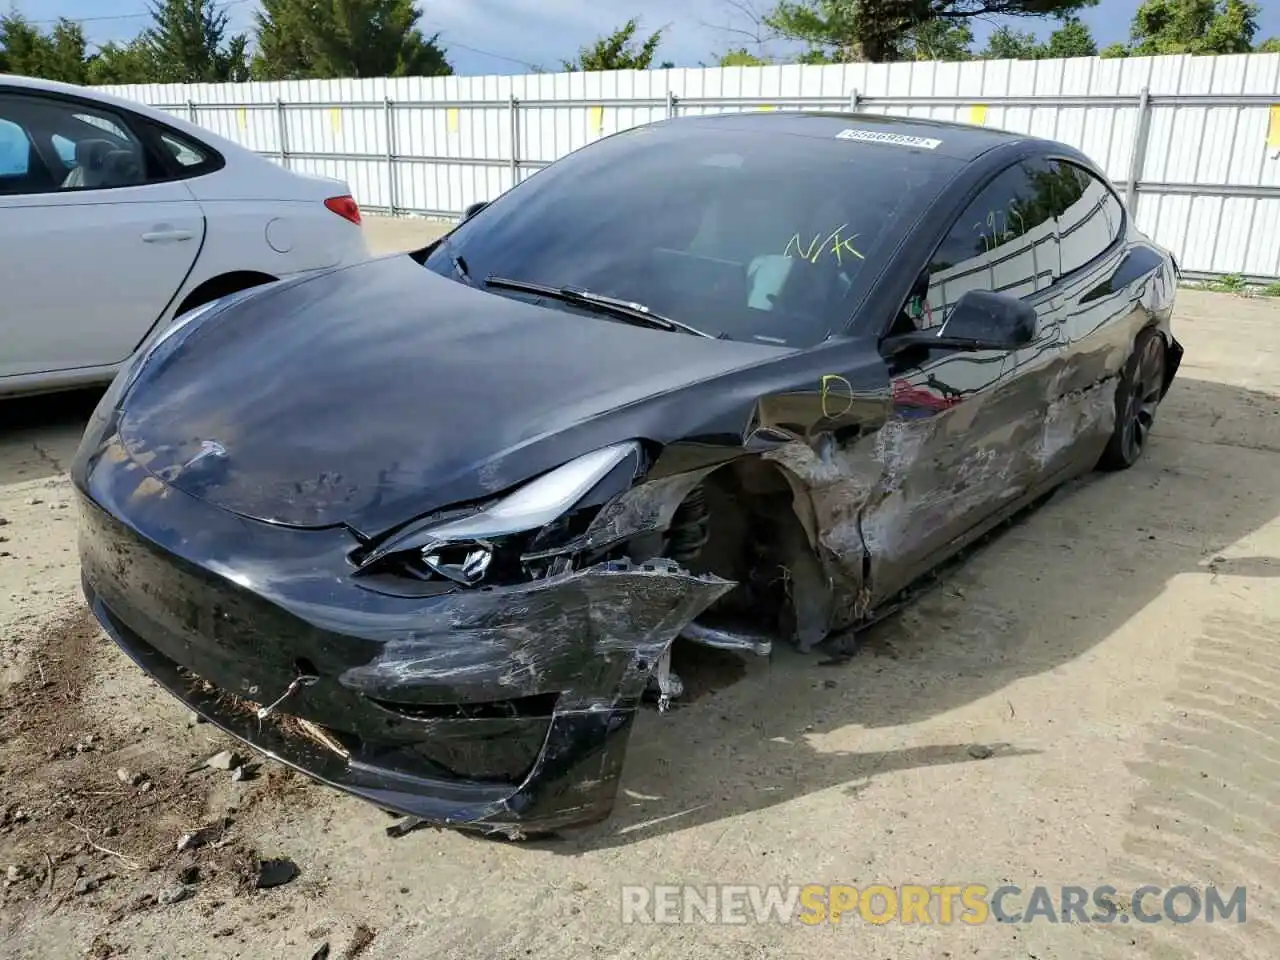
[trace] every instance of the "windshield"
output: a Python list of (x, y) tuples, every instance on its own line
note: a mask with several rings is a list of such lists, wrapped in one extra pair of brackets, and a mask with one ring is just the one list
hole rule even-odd
[[(804, 348), (840, 331), (904, 231), (955, 170), (955, 160), (898, 147), (837, 139), (824, 122), (819, 136), (771, 133), (766, 127), (742, 128), (728, 120), (638, 128), (589, 146), (540, 171), (457, 228), (424, 262), (430, 270), (457, 278), (456, 256), (479, 288), (490, 275), (557, 287), (572, 286), (643, 304), (655, 312), (728, 339)], [(528, 293), (489, 288), (494, 295), (529, 297)], [(544, 305), (576, 309), (548, 299)]]

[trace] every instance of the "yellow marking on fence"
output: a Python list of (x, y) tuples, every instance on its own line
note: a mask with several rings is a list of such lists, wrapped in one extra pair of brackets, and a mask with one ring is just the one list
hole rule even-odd
[(1267, 143), (1269, 147), (1280, 148), (1280, 104), (1270, 106), (1268, 137)]

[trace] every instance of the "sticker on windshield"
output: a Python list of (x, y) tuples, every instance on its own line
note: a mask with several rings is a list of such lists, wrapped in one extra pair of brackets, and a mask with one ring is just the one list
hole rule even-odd
[(922, 148), (932, 150), (941, 145), (942, 141), (938, 139), (921, 137), (870, 130), (854, 129), (844, 129), (836, 135), (837, 139), (871, 142)]

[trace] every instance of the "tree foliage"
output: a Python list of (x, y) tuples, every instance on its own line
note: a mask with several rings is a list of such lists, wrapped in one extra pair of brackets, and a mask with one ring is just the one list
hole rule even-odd
[(86, 42), (82, 27), (73, 21), (61, 18), (47, 34), (15, 12), (0, 19), (0, 71), (78, 84), (87, 83), (89, 73), (86, 52)]
[(750, 67), (767, 65), (768, 61), (763, 58), (750, 53), (744, 48), (737, 48), (728, 51), (717, 58), (716, 66), (725, 67), (741, 66)]
[(1258, 25), (1259, 6), (1247, 0), (1146, 0), (1138, 9), (1132, 21), (1129, 45), (1114, 45), (1103, 51), (1103, 56), (1149, 56), (1169, 54), (1230, 54), (1251, 52)]
[[(652, 33), (637, 46), (635, 41), (639, 26), (638, 19), (632, 18), (608, 36), (600, 38), (590, 45), (580, 48), (577, 58), (561, 62), (564, 71), (646, 70), (650, 68), (662, 37), (662, 29)], [(668, 61), (661, 64), (661, 68), (668, 68), (674, 65)]]
[(266, 79), (448, 75), (453, 72), (435, 35), (425, 37), (419, 25), (421, 15), (411, 0), (262, 0), (256, 23), (256, 52), (249, 58), (249, 36), (229, 33), (228, 16), (218, 0), (156, 0), (151, 7), (151, 24), (130, 42), (107, 42), (95, 53), (87, 53), (84, 34), (79, 24), (64, 19), (46, 33), (17, 14), (0, 17), (0, 70), (81, 84), (122, 84), (156, 82), (219, 82)]
[(228, 15), (215, 0), (158, 0), (151, 8), (153, 24), (143, 32), (133, 53), (135, 66), (145, 64), (151, 69), (153, 82), (223, 82), (248, 80), (247, 52), (248, 38), (242, 34), (227, 36)]
[[(126, 84), (143, 83), (446, 75), (453, 72), (437, 34), (426, 34), (414, 0), (262, 0), (255, 16), (252, 57), (249, 36), (231, 32), (222, 0), (151, 0), (151, 24), (130, 42), (110, 42), (90, 53), (81, 24), (65, 18), (45, 29), (14, 12), (0, 18), (0, 70), (79, 84)], [(768, 32), (804, 45), (793, 63), (885, 62), (915, 60), (1020, 59), (1280, 52), (1280, 36), (1255, 45), (1260, 5), (1252, 0), (1143, 0), (1132, 21), (1129, 42), (1111, 44), (1100, 50), (1078, 12), (1100, 0), (769, 0), (777, 4), (757, 21)], [(611, 33), (580, 49), (562, 68), (573, 72), (653, 68), (664, 30), (643, 35), (635, 17)], [(773, 62), (741, 46), (716, 57), (719, 66), (758, 66)], [(994, 16), (1009, 18), (991, 34), (983, 50), (974, 53), (973, 22)], [(1044, 42), (1021, 25), (1039, 18), (1059, 21)]]
[(812, 54), (816, 51), (826, 62), (887, 62), (913, 58), (917, 55), (912, 34), (934, 21), (950, 24), (970, 24), (975, 17), (996, 15), (1040, 18), (1054, 16), (1063, 17), (1097, 4), (1098, 0), (781, 0), (763, 19), (765, 25), (782, 37), (804, 43)]
[(1087, 25), (1076, 16), (1068, 16), (1062, 19), (1061, 26), (1053, 31), (1045, 43), (1038, 41), (1034, 33), (1016, 30), (1006, 25), (998, 28), (992, 34), (981, 56), (986, 59), (1006, 59), (1029, 60), (1055, 58), (1087, 57), (1097, 55), (1097, 46)]
[(160, 75), (155, 62), (154, 51), (145, 38), (141, 36), (126, 44), (107, 42), (88, 63), (89, 83), (101, 85), (151, 83)]
[(1047, 58), (1067, 58), (1095, 56), (1098, 52), (1098, 48), (1089, 28), (1085, 23), (1075, 16), (1067, 16), (1063, 21), (1061, 26), (1050, 34), (1045, 50)]
[(971, 59), (974, 36), (972, 29), (967, 21), (935, 19), (924, 22), (908, 31), (898, 48), (901, 58), (922, 61), (955, 61)]
[(1022, 60), (1043, 58), (1043, 48), (1038, 42), (1034, 33), (1017, 30), (1007, 25), (1002, 25), (993, 31), (982, 54), (983, 59), (1007, 59)]
[(338, 77), (437, 76), (453, 73), (437, 35), (425, 36), (419, 24), (422, 15), (411, 0), (263, 0), (256, 16), (257, 48), (251, 68), (255, 78), (272, 80)]

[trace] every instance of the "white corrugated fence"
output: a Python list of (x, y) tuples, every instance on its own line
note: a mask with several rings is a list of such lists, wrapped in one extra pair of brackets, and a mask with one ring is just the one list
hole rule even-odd
[(358, 201), (369, 211), (454, 217), (473, 201), (491, 198), (550, 161), (609, 133), (676, 115), (785, 108), (858, 110), (959, 120), (1063, 140), (1091, 155), (1122, 192), (1141, 227), (1173, 250), (1187, 274), (1238, 274), (1258, 280), (1280, 279), (1280, 53), (1235, 56), (775, 66), (470, 77), (325, 80), (266, 83), (119, 86), (102, 88), (176, 113), (299, 171), (341, 177), (350, 183)]

